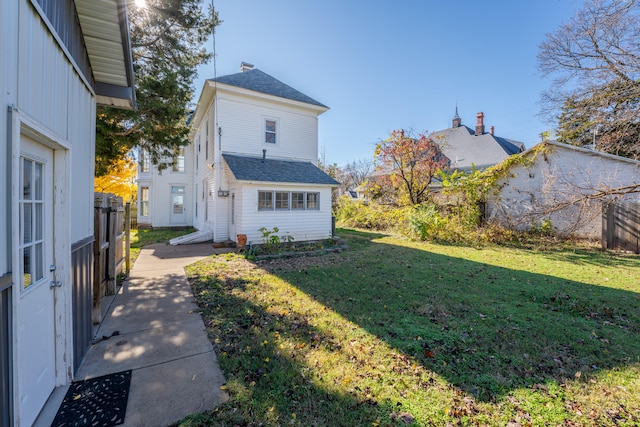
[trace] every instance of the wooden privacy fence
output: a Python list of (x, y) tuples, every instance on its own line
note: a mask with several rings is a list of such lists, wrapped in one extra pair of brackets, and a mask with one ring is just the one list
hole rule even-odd
[(636, 202), (626, 202), (609, 203), (603, 207), (602, 244), (603, 248), (616, 250), (627, 251), (640, 254), (640, 203)]
[(130, 206), (128, 202), (126, 210), (122, 198), (109, 194), (95, 193), (94, 202), (94, 247), (93, 308), (92, 318), (94, 323), (100, 323), (102, 316), (102, 309), (101, 305), (104, 295), (115, 295), (118, 276), (126, 265), (126, 270), (128, 274), (129, 266), (128, 258), (129, 252)]

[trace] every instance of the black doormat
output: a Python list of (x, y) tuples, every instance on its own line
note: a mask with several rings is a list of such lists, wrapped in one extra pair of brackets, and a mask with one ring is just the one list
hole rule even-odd
[(132, 371), (128, 370), (91, 379), (72, 383), (56, 415), (51, 427), (72, 427), (80, 426), (107, 427), (122, 424), (125, 417)]

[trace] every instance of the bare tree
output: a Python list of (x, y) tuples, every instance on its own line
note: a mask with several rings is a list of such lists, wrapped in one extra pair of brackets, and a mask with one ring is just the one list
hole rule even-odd
[(586, 0), (583, 8), (579, 10), (570, 22), (563, 25), (553, 33), (547, 35), (540, 47), (538, 58), (539, 68), (543, 75), (554, 77), (550, 90), (543, 94), (544, 113), (557, 117), (559, 140), (578, 145), (596, 143), (596, 147), (604, 151), (637, 159), (640, 157), (640, 0)]
[(375, 167), (373, 160), (363, 159), (355, 160), (340, 168), (339, 176), (341, 177), (340, 181), (348, 191), (356, 188), (367, 181)]

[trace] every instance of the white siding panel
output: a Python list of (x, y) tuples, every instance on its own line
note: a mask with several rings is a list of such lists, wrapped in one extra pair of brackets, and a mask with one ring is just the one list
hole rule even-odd
[(68, 138), (71, 146), (73, 167), (69, 170), (71, 192), (70, 196), (72, 209), (71, 213), (71, 242), (78, 241), (94, 234), (93, 224), (94, 216), (93, 212), (94, 190), (92, 177), (94, 176), (95, 138), (95, 121), (96, 115), (95, 102), (93, 96), (80, 79), (71, 66), (68, 66), (69, 81), (69, 112), (68, 123), (69, 133)]
[(67, 138), (67, 108), (69, 100), (69, 81), (70, 66), (61, 50), (38, 15), (33, 12), (28, 6), (28, 13), (20, 13), (20, 24), (22, 28), (20, 39), (18, 85), (18, 104), (20, 109), (61, 137)]
[[(316, 164), (318, 148), (317, 143), (317, 117), (302, 110), (277, 106), (263, 102), (252, 104), (244, 103), (241, 98), (231, 99), (227, 97), (219, 97), (218, 102), (218, 124), (222, 129), (222, 151), (248, 155), (261, 156), (263, 149), (267, 149), (267, 156), (272, 157), (309, 161)], [(264, 123), (267, 118), (278, 120), (277, 144), (264, 143)]]

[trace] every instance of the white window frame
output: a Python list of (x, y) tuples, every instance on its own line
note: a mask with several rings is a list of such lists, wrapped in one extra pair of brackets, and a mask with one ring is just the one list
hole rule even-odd
[(149, 154), (144, 149), (140, 149), (139, 155), (140, 157), (140, 163), (139, 161), (140, 169), (140, 173), (146, 173), (150, 172), (150, 161)]
[[(139, 205), (140, 212), (140, 216), (146, 218), (150, 217), (149, 216), (150, 187), (148, 186), (141, 186), (140, 189), (140, 207)], [(146, 188), (146, 200), (145, 197), (145, 190)], [(145, 212), (146, 210), (146, 214), (145, 216)]]
[[(320, 192), (305, 192), (305, 210), (320, 210)], [(309, 196), (312, 195), (316, 195), (316, 201), (315, 199), (316, 207), (310, 208), (309, 205)]]
[(172, 167), (172, 171), (175, 173), (184, 173), (185, 171), (185, 150), (184, 146), (179, 148), (178, 147), (177, 153), (176, 153)]
[[(278, 145), (279, 141), (279, 120), (275, 118), (264, 117), (264, 144), (271, 146)], [(275, 128), (272, 132), (268, 127), (269, 122), (273, 122)], [(268, 135), (273, 135), (274, 142), (268, 141)]]
[[(275, 190), (273, 198), (275, 210), (281, 211), (286, 210), (290, 210), (291, 202), (290, 204), (291, 196), (291, 191), (279, 191)], [(286, 195), (286, 199), (282, 199), (282, 195)]]
[[(274, 199), (274, 191), (272, 190), (266, 191), (268, 190), (258, 190), (258, 210), (261, 211), (273, 211), (275, 206)], [(261, 207), (261, 194), (269, 194), (270, 196), (270, 207)]]
[[(303, 210), (316, 211), (320, 210), (320, 191), (294, 191), (288, 190), (284, 191), (280, 190), (258, 190), (258, 211), (301, 211)], [(303, 207), (293, 207), (294, 202), (293, 194), (303, 194)], [(261, 194), (270, 194), (270, 207), (261, 207)], [(286, 207), (278, 207), (278, 194), (287, 194)], [(309, 196), (312, 196), (315, 195), (315, 207), (309, 207)]]

